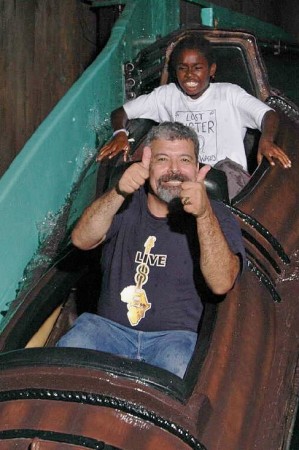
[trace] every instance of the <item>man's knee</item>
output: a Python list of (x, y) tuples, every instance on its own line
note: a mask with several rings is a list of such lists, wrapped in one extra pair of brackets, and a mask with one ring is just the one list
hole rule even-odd
[(96, 331), (91, 319), (92, 319), (91, 314), (87, 313), (83, 313), (82, 315), (77, 318), (72, 327), (56, 344), (57, 347), (70, 347), (92, 349), (96, 349), (96, 342), (94, 338)]
[(176, 337), (167, 337), (167, 345), (162, 339), (160, 344), (157, 349), (155, 360), (156, 365), (165, 369), (183, 378), (187, 367), (193, 354), (196, 343), (197, 337), (196, 333), (191, 333), (186, 335), (179, 333)]

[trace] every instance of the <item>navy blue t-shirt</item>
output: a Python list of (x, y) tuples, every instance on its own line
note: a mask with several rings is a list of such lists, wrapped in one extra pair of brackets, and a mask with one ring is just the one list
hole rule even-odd
[[(199, 266), (199, 247), (195, 220), (193, 216), (182, 211), (167, 218), (157, 218), (150, 213), (147, 206), (147, 196), (143, 187), (125, 201), (123, 206), (114, 218), (103, 245), (102, 260), (102, 284), (98, 310), (98, 314), (125, 326), (144, 331), (183, 330), (197, 331), (203, 308), (200, 295), (206, 288)], [(211, 201), (212, 206), (231, 249), (235, 254), (239, 254), (245, 260), (244, 250), (239, 225), (223, 203)]]

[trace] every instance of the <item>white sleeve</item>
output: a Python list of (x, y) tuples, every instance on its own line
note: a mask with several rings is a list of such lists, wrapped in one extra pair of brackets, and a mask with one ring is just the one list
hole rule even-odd
[(260, 100), (253, 96), (249, 94), (243, 89), (236, 85), (234, 85), (234, 97), (233, 101), (239, 112), (243, 123), (246, 127), (261, 130), (262, 120), (266, 112), (273, 110), (267, 105)]
[(159, 112), (159, 105), (157, 101), (157, 90), (160, 88), (155, 88), (151, 93), (137, 97), (137, 98), (128, 102), (123, 105), (123, 107), (129, 119), (141, 118), (150, 119), (158, 122), (160, 121)]

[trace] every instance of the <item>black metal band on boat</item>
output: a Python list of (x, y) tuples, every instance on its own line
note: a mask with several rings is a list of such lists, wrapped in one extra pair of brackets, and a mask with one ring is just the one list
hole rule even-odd
[[(249, 233), (246, 230), (242, 229), (241, 232), (242, 232), (242, 236), (256, 248), (265, 258), (271, 265), (278, 274), (282, 273), (280, 268), (276, 262), (271, 256), (267, 250)], [(250, 254), (250, 251), (246, 248), (246, 252)]]
[(97, 394), (88, 393), (80, 391), (71, 391), (44, 389), (26, 389), (24, 390), (13, 390), (0, 393), (0, 402), (14, 401), (19, 400), (43, 400), (60, 401), (105, 407), (119, 410), (126, 413), (131, 414), (143, 420), (150, 422), (174, 435), (180, 439), (194, 450), (207, 450), (205, 446), (201, 443), (185, 429), (171, 421), (159, 416), (155, 413), (146, 409), (140, 405), (128, 402), (118, 398)]
[(275, 106), (281, 110), (286, 116), (293, 120), (297, 122), (299, 121), (299, 115), (298, 110), (297, 108), (292, 106), (290, 100), (286, 101), (282, 98), (278, 96), (271, 96), (266, 99), (266, 103), (271, 107)]
[(237, 208), (233, 207), (232, 205), (226, 204), (227, 207), (236, 215), (241, 218), (244, 222), (252, 227), (271, 244), (272, 247), (284, 263), (289, 264), (290, 260), (288, 256), (281, 245), (273, 235), (259, 222), (251, 216), (242, 212)]
[(258, 269), (256, 265), (248, 258), (247, 260), (247, 264), (249, 268), (259, 279), (270, 293), (275, 303), (279, 303), (281, 302), (281, 298), (278, 293), (274, 285), (268, 277)]
[(101, 450), (105, 450), (106, 446), (104, 442), (91, 438), (86, 438), (85, 436), (62, 433), (44, 430), (28, 429), (13, 429), (11, 430), (0, 431), (0, 441), (6, 440), (23, 439), (32, 439), (37, 438), (44, 441), (56, 442), (61, 443), (73, 445), (83, 447), (90, 449)]
[(258, 268), (259, 266), (259, 270), (264, 273), (265, 276), (270, 280), (274, 287), (275, 283), (269, 272), (260, 260), (258, 259), (246, 248), (245, 250), (246, 254), (247, 260), (249, 259), (253, 265), (254, 265)]

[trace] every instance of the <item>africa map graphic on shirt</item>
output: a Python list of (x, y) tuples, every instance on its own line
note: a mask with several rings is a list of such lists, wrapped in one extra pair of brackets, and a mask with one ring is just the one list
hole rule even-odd
[(207, 110), (205, 111), (177, 111), (175, 114), (175, 120), (182, 123), (187, 126), (194, 129), (198, 136), (199, 144), (199, 154), (198, 154), (200, 162), (210, 164), (214, 164), (217, 160), (217, 127), (216, 110)]
[(155, 266), (165, 267), (167, 258), (167, 255), (159, 255), (151, 254), (151, 250), (155, 246), (156, 238), (155, 236), (149, 236), (144, 244), (144, 249), (143, 254), (140, 250), (136, 252), (135, 261), (138, 265), (136, 269), (135, 278), (134, 276), (135, 285), (131, 285), (124, 288), (121, 293), (121, 301), (126, 302), (128, 311), (127, 316), (132, 327), (135, 326), (145, 317), (145, 313), (151, 308), (151, 303), (149, 303), (146, 292), (142, 287), (147, 283), (150, 270), (150, 266), (157, 265)]

